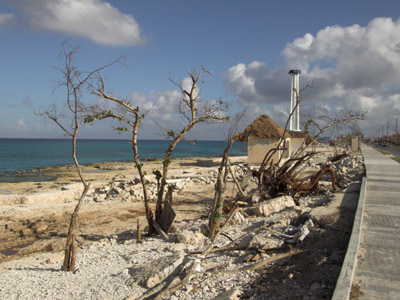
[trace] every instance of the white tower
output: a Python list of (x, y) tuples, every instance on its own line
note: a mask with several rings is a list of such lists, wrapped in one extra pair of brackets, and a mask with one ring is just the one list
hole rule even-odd
[(299, 120), (300, 122), (300, 116), (299, 97), (299, 74), (301, 74), (301, 70), (290, 70), (288, 74), (292, 74), (291, 93), (291, 100), (290, 113), (294, 112), (293, 113), (290, 118), (289, 126), (289, 130), (296, 131), (300, 131)]

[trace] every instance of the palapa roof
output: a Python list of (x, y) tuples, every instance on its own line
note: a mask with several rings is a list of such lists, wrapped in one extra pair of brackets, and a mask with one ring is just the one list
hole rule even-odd
[[(247, 142), (249, 136), (254, 136), (260, 138), (265, 138), (265, 139), (269, 138), (280, 139), (284, 133), (284, 129), (268, 116), (266, 115), (262, 115), (256, 119), (250, 124), (240, 133), (236, 134), (235, 139), (237, 141), (243, 142)], [(285, 132), (285, 137), (289, 137), (289, 132)]]
[[(284, 129), (267, 115), (262, 115), (256, 119), (250, 124), (240, 133), (236, 134), (235, 139), (237, 141), (243, 142), (247, 142), (249, 136), (255, 136), (255, 137), (267, 139), (268, 138), (279, 139), (283, 136)], [(305, 138), (307, 134), (303, 131), (286, 131), (285, 138), (291, 137), (294, 138)]]

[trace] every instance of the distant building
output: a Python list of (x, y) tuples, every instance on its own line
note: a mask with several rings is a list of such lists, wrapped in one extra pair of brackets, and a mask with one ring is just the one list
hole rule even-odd
[[(261, 115), (250, 124), (240, 133), (235, 136), (235, 141), (248, 142), (248, 163), (251, 165), (260, 165), (269, 151), (278, 147), (279, 142), (284, 133), (284, 129), (267, 115)], [(294, 154), (300, 147), (303, 143), (305, 135), (305, 132), (299, 131), (287, 131), (284, 136), (285, 140), (285, 144), (281, 143), (281, 148), (286, 147), (285, 149), (276, 151), (270, 159), (276, 163), (282, 158), (288, 158)]]

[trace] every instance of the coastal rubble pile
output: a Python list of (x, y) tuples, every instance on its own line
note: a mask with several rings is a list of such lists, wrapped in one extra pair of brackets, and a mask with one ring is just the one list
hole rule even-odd
[(343, 187), (347, 187), (355, 178), (364, 173), (364, 163), (363, 158), (361, 154), (354, 154), (347, 156), (336, 162), (334, 162), (332, 166), (340, 177), (340, 183)]
[[(284, 276), (275, 282), (276, 287), (288, 280), (304, 299), (323, 299), (332, 293), (336, 282), (325, 275), (314, 275), (311, 265), (318, 265), (321, 270), (339, 273), (345, 251), (330, 238), (320, 238), (325, 243), (323, 248), (317, 247), (320, 236), (327, 234), (331, 211), (327, 210), (328, 217), (324, 218), (312, 213), (317, 208), (325, 208), (336, 201), (330, 187), (330, 179), (328, 175), (320, 182), (321, 188), (318, 193), (303, 196), (298, 199), (288, 196), (265, 199), (262, 194), (256, 192), (257, 182), (251, 177), (246, 190), (247, 194), (229, 225), (225, 227), (212, 246), (207, 236), (208, 219), (177, 220), (167, 242), (157, 237), (144, 237), (141, 244), (132, 239), (134, 232), (123, 241), (114, 236), (106, 237), (96, 243), (83, 244), (77, 257), (78, 271), (74, 274), (57, 271), (64, 256), (60, 253), (45, 253), (16, 262), (5, 262), (2, 267), (8, 274), (0, 277), (0, 298), (9, 299), (13, 294), (25, 299), (79, 299), (144, 299), (153, 297), (157, 288), (163, 288), (184, 282), (181, 288), (172, 292), (161, 299), (229, 299), (248, 298), (259, 299), (257, 280), (261, 280), (263, 267), (269, 262)], [(89, 194), (86, 201), (140, 201), (142, 196), (140, 183), (137, 178), (131, 179), (118, 175), (112, 181)], [(331, 163), (339, 177), (343, 194), (351, 184), (359, 181), (363, 171), (362, 155), (351, 155)], [(215, 183), (217, 173), (215, 169), (205, 174), (187, 173), (171, 181), (176, 187), (176, 191), (184, 194), (189, 189)], [(240, 182), (245, 176), (248, 169), (245, 163), (232, 165), (233, 172)], [(302, 269), (293, 269), (284, 265), (294, 263), (288, 257), (303, 255), (304, 265)], [(326, 157), (317, 157), (308, 163), (306, 171), (316, 170), (318, 164), (325, 163)], [(154, 197), (158, 183), (150, 177), (149, 189)], [(282, 290), (282, 298), (292, 292)], [(186, 283), (183, 275), (190, 275)], [(209, 255), (203, 255), (209, 248)]]
[[(138, 176), (132, 179), (130, 179), (122, 175), (117, 175), (108, 183), (100, 187), (96, 188), (86, 196), (85, 201), (88, 202), (92, 201), (96, 202), (113, 201), (124, 201), (131, 202), (142, 201), (144, 200), (142, 184)], [(174, 186), (175, 192), (179, 192), (194, 186), (214, 184), (217, 176), (217, 168), (215, 167), (207, 173), (199, 174), (185, 170), (181, 175), (174, 175), (172, 178), (167, 180), (167, 183)], [(150, 199), (155, 199), (157, 192), (157, 181), (155, 176), (146, 175), (145, 178), (147, 190)], [(245, 163), (235, 164), (232, 169), (235, 176), (239, 181), (243, 178), (246, 168)], [(232, 183), (233, 179), (231, 174), (229, 174), (227, 179)]]

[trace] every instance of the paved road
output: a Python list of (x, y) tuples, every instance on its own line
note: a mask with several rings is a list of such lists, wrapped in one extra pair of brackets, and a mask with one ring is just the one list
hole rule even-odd
[[(361, 228), (361, 237), (355, 274), (353, 281), (353, 285), (358, 284), (363, 295), (360, 299), (400, 299), (400, 164), (391, 159), (368, 146), (362, 145), (362, 151), (364, 156), (367, 173), (367, 177), (362, 227)], [(382, 150), (389, 152), (386, 147)]]
[(387, 152), (397, 157), (400, 157), (400, 147), (395, 147), (391, 145), (389, 145), (386, 147), (377, 146), (377, 148), (374, 143), (373, 145), (369, 145), (371, 146), (375, 149), (379, 151), (380, 150)]

